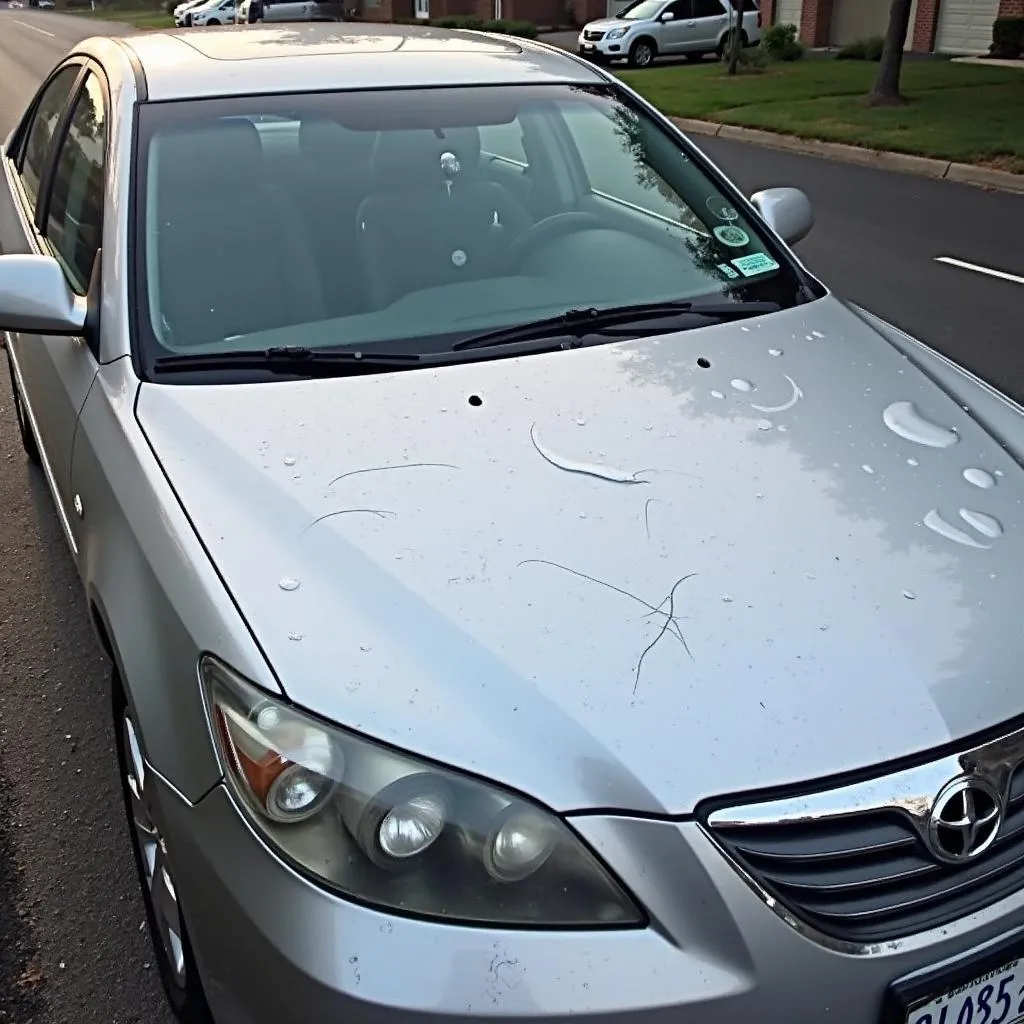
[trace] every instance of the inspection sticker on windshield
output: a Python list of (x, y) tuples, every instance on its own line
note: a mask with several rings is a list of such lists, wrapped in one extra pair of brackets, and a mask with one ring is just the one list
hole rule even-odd
[(725, 263), (717, 264), (717, 268), (725, 277), (732, 279), (738, 278), (740, 276), (738, 272), (729, 265)]
[(714, 226), (713, 231), (716, 238), (723, 244), (732, 247), (742, 247), (748, 244), (750, 240), (748, 234), (740, 228), (731, 224)]
[(779, 269), (779, 264), (765, 253), (753, 253), (732, 260), (732, 264), (746, 277), (754, 276), (761, 273)]

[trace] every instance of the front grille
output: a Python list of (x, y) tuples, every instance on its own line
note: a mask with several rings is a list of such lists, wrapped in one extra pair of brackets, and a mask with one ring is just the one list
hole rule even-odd
[(584, 38), (588, 41), (598, 41), (602, 39), (605, 33), (602, 31), (584, 31)]
[(1018, 769), (1011, 778), (1005, 818), (996, 841), (984, 854), (962, 866), (941, 864), (931, 855), (908, 817), (895, 810), (870, 810), (831, 818), (771, 824), (709, 825), (709, 831), (770, 895), (797, 917), (827, 936), (861, 944), (892, 940), (949, 923), (1024, 888), (1024, 770)]

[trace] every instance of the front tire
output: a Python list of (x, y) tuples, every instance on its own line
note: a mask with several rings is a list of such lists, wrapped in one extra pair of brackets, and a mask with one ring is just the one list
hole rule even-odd
[(217, 18), (212, 18), (206, 22), (206, 26), (219, 26), (221, 23)]
[(150, 773), (145, 761), (140, 737), (116, 672), (113, 681), (113, 712), (116, 746), (126, 815), (146, 917), (159, 973), (170, 1007), (183, 1024), (214, 1024), (204, 993), (173, 880), (166, 843), (156, 819), (156, 809)]
[(37, 467), (41, 466), (41, 458), (38, 446), (26, 413), (21, 395), (18, 389), (10, 355), (8, 351), (7, 360), (11, 384), (13, 406), (22, 446), (29, 461)]
[(653, 40), (643, 38), (635, 41), (629, 49), (628, 60), (631, 67), (640, 68), (650, 67), (657, 55), (657, 48)]

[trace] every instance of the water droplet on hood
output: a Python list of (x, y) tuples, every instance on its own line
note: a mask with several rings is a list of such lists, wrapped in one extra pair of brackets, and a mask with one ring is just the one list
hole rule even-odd
[(932, 531), (949, 540), (968, 547), (984, 549), (988, 546), (980, 543), (964, 531), (946, 521), (936, 509), (931, 509), (924, 518), (924, 525)]
[(913, 467), (919, 466), (919, 460), (912, 458), (907, 458), (907, 464)]
[(371, 651), (371, 646), (367, 644), (361, 644), (359, 648), (361, 652), (366, 653)]
[(294, 591), (298, 589), (300, 585), (300, 581), (297, 579), (289, 577), (285, 577), (280, 580), (278, 585), (281, 590), (286, 591)]
[(917, 595), (913, 592), (908, 590), (903, 590), (903, 597), (909, 600), (915, 600)]
[(741, 392), (749, 392), (754, 390), (754, 386), (751, 382), (744, 379), (737, 378), (732, 380), (731, 383), (732, 388)]
[(874, 474), (874, 470), (869, 464), (865, 464), (861, 467), (864, 472), (870, 474)]
[(720, 391), (714, 390), (710, 392), (710, 393), (713, 398), (718, 399), (724, 399), (725, 395)]
[(988, 538), (993, 539), (1000, 537), (1003, 532), (1002, 524), (994, 517), (988, 514), (968, 509), (960, 509), (960, 517), (982, 535)]
[(289, 640), (298, 642), (303, 639), (303, 634), (296, 632), (290, 632), (289, 635)]
[(994, 477), (985, 470), (978, 468), (968, 468), (963, 471), (963, 476), (966, 481), (971, 484), (982, 489), (990, 489), (996, 485), (996, 481)]
[(774, 427), (771, 421), (767, 419), (761, 419), (757, 421), (757, 426), (758, 430), (763, 431), (769, 431)]
[(576, 419), (576, 424), (581, 427), (586, 425), (586, 421), (585, 417), (581, 416)]
[(947, 448), (956, 444), (960, 439), (958, 434), (950, 428), (943, 427), (924, 418), (910, 401), (898, 401), (887, 406), (883, 413), (883, 421), (892, 432), (905, 439), (926, 446), (936, 448)]
[(783, 350), (777, 348), (773, 348), (768, 350), (770, 356), (778, 357), (783, 355)]
[(289, 456), (291, 455), (285, 457), (283, 461), (285, 466), (295, 466), (297, 459), (293, 456)]

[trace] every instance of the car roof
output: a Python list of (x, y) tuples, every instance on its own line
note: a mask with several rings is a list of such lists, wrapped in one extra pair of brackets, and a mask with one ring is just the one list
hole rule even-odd
[(289, 23), (285, 24), (141, 33), (120, 38), (121, 44), (131, 50), (145, 77), (148, 97), (152, 101), (268, 93), (428, 86), (565, 83), (594, 84), (607, 80), (589, 64), (559, 49), (542, 43), (500, 35), (415, 25), (356, 23)]

